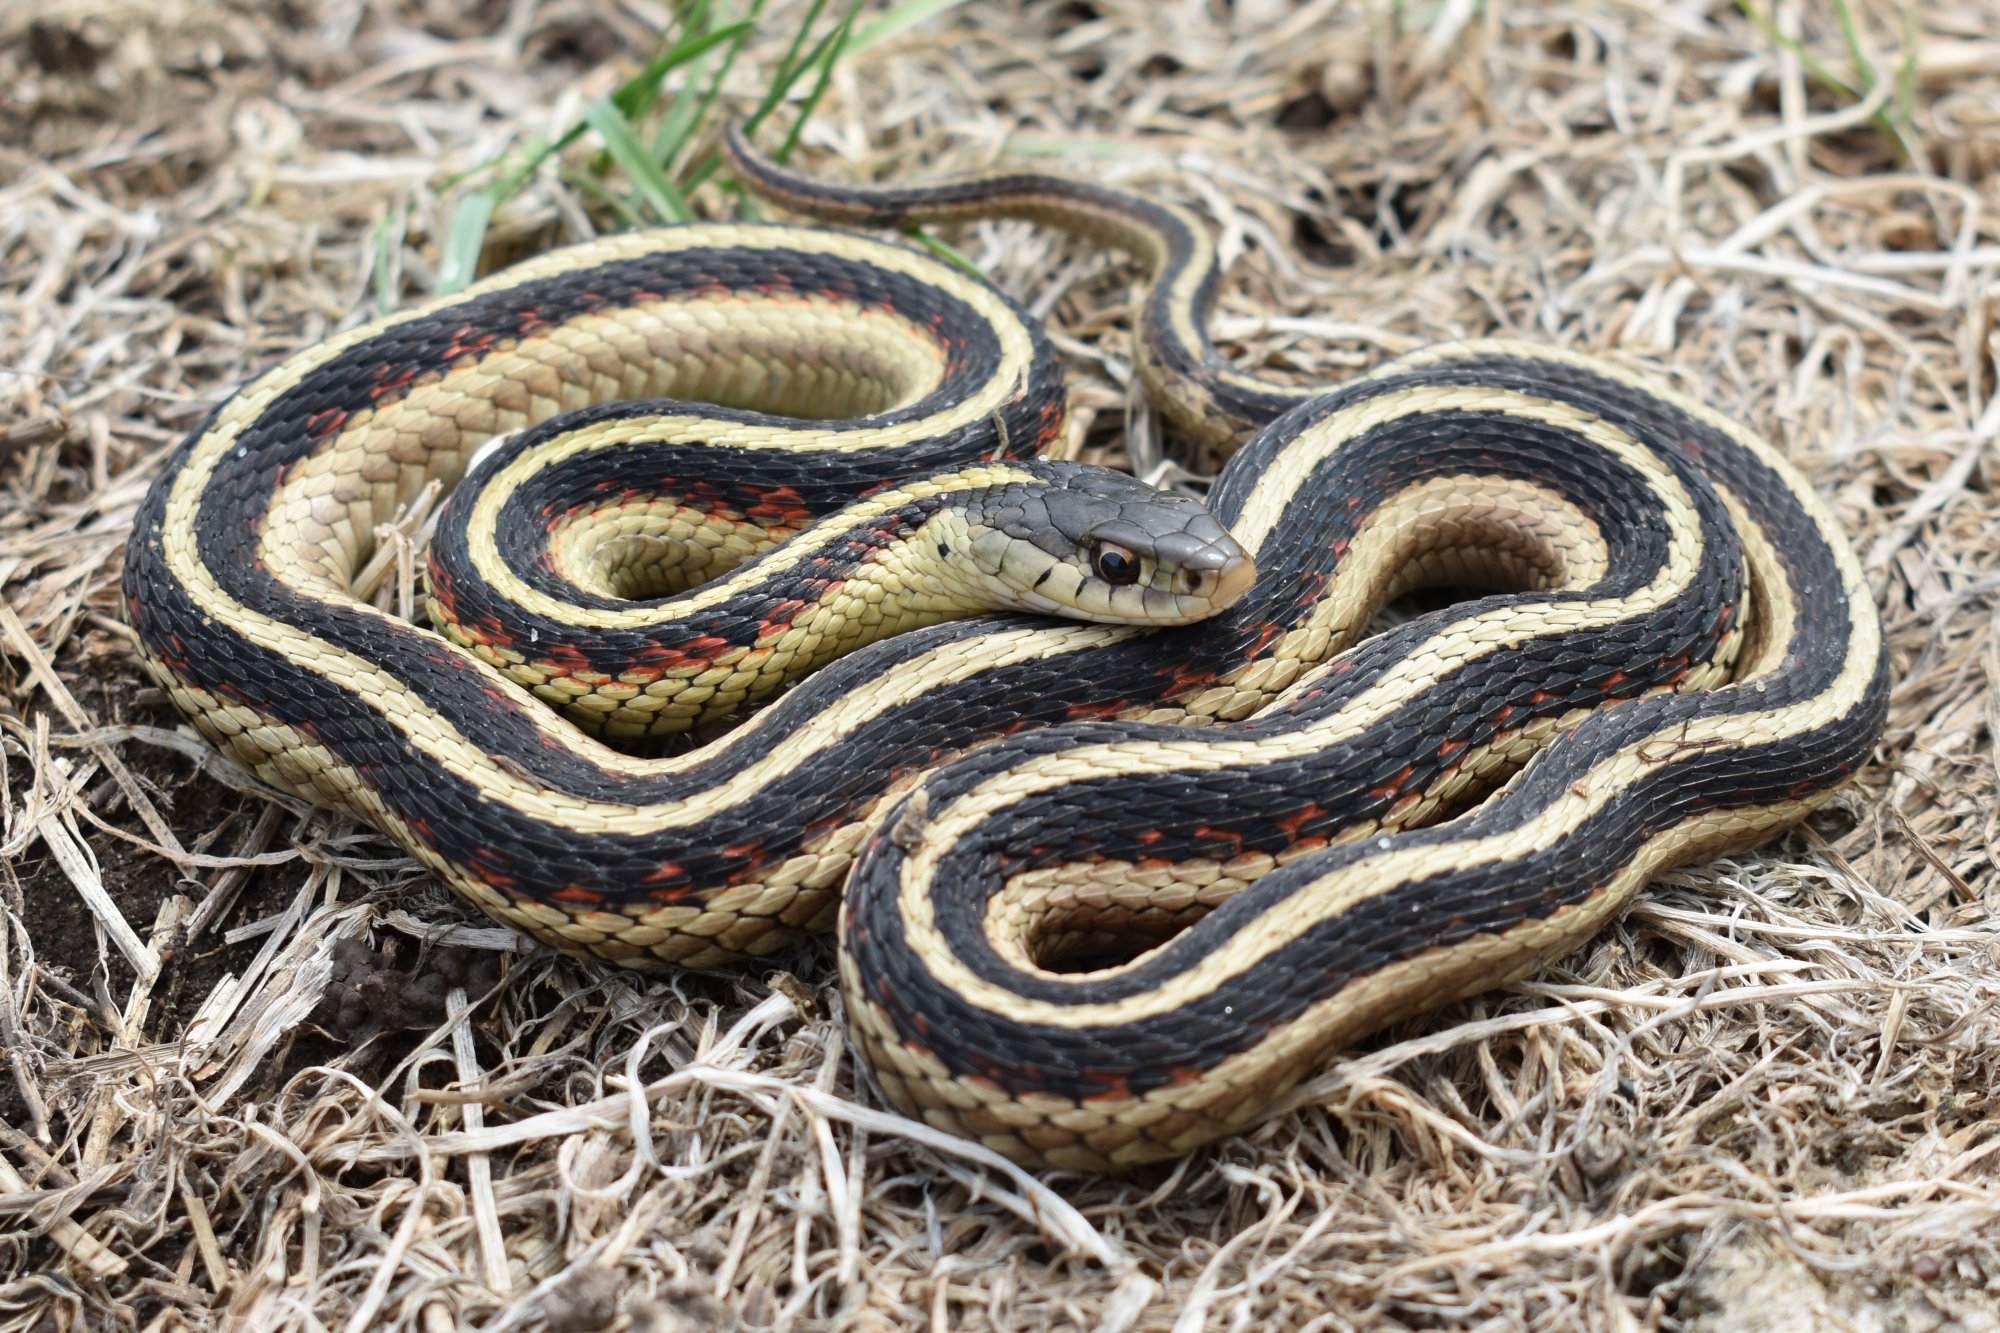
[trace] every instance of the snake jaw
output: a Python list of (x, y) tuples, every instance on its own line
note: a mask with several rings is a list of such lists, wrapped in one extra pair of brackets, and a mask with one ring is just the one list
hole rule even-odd
[(1107, 623), (1150, 626), (1187, 624), (1212, 616), (1235, 602), (1255, 580), (1254, 560), (1195, 497), (1159, 490), (1125, 474), (1079, 464), (1045, 461), (1022, 465), (1037, 473), (1036, 483), (1012, 488), (979, 506), (973, 520), (987, 535), (972, 548), (1000, 596), (1020, 610)]

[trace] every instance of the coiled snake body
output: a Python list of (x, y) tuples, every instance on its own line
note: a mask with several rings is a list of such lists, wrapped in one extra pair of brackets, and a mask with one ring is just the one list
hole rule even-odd
[[(738, 167), (758, 190), (820, 217), (882, 225), (982, 213), (1035, 217), (1137, 251), (1155, 270), (1138, 335), (1140, 376), (1173, 422), (1236, 450), (1202, 508), (1092, 471), (1034, 460), (1062, 435), (1062, 384), (1046, 339), (992, 288), (899, 246), (814, 228), (709, 223), (618, 235), (529, 260), (462, 294), (330, 339), (257, 378), (192, 434), (147, 498), (126, 557), (127, 604), (153, 673), (207, 737), (272, 783), (373, 822), (488, 913), (557, 946), (627, 964), (740, 960), (830, 920), (847, 880), (838, 936), (849, 1023), (881, 1088), (896, 1105), (1025, 1161), (1104, 1171), (1179, 1153), (1241, 1127), (1333, 1050), (1387, 1021), (1508, 980), (1585, 939), (1660, 869), (1757, 841), (1809, 811), (1864, 761), (1880, 731), (1887, 693), (1880, 628), (1852, 551), (1813, 491), (1774, 449), (1717, 413), (1606, 363), (1514, 341), (1460, 343), (1414, 354), (1331, 391), (1269, 383), (1225, 366), (1203, 333), (1215, 262), (1201, 226), (1171, 206), (1039, 175), (912, 189), (845, 190), (778, 169), (733, 140)], [(381, 522), (508, 431), (440, 522), (429, 595), (442, 637), (375, 610), (348, 591)], [(689, 754), (645, 759), (597, 740), (684, 729), (775, 694), (749, 721)], [(1381, 605), (1429, 584), (1493, 590), (1361, 641)], [(1010, 608), (1084, 618), (1040, 621), (975, 614)]]

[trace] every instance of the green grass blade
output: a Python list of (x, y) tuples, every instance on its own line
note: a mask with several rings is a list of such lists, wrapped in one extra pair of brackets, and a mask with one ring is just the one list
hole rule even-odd
[[(681, 157), (700, 126), (707, 123), (711, 109), (762, 13), (765, 0), (752, 0), (747, 16), (739, 25), (743, 32), (730, 43), (719, 66), (703, 88), (698, 100), (693, 102), (684, 97), (677, 100), (655, 140), (655, 158), (668, 166)], [(699, 180), (688, 180), (686, 188), (691, 192)]]
[(481, 191), (461, 198), (454, 208), (438, 270), (437, 289), (440, 294), (454, 293), (466, 287), (476, 277), (487, 229), (499, 198), (491, 191)]
[(848, 53), (859, 52), (900, 34), (957, 6), (964, 0), (905, 0), (858, 30), (847, 46)]
[(693, 214), (685, 195), (669, 178), (640, 142), (630, 123), (609, 96), (592, 104), (584, 113), (584, 120), (598, 134), (611, 158), (625, 171), (642, 198), (660, 220), (678, 222), (692, 220)]
[(406, 236), (408, 213), (408, 201), (399, 198), (391, 203), (373, 231), (374, 257), (372, 279), (378, 313), (384, 315), (391, 313), (400, 301), (395, 285), (397, 266), (395, 260)]
[(781, 146), (774, 155), (774, 160), (782, 164), (787, 162), (804, 126), (816, 109), (829, 83), (834, 67), (844, 52), (859, 6), (857, 0), (807, 61), (805, 69), (818, 65), (818, 77), (802, 101), (800, 110)]
[(907, 228), (903, 234), (923, 247), (939, 258), (951, 264), (972, 277), (985, 281), (988, 277), (978, 266), (954, 247), (920, 228)]

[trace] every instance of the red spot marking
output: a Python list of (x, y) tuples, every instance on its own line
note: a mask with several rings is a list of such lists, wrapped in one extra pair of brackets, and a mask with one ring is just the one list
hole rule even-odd
[(1220, 829), (1204, 824), (1197, 827), (1193, 832), (1193, 836), (1204, 839), (1233, 842), (1239, 845), (1242, 841), (1242, 833), (1224, 829)]
[(1144, 845), (1151, 845), (1159, 841), (1164, 836), (1163, 831), (1156, 829), (1151, 829), (1136, 835), (1136, 841)]
[(744, 511), (746, 517), (758, 520), (770, 520), (801, 526), (811, 521), (811, 514), (798, 491), (791, 486), (777, 486), (764, 493), (759, 502)]
[(1551, 697), (1547, 691), (1538, 689), (1528, 700), (1528, 705), (1533, 706), (1544, 702)]
[(369, 390), (371, 400), (378, 401), (384, 397), (402, 391), (415, 377), (416, 367), (409, 365), (398, 367), (385, 365), (377, 369), (374, 383)]
[(1283, 626), (1271, 623), (1260, 623), (1257, 627), (1257, 636), (1246, 649), (1246, 656), (1253, 658), (1261, 654), (1268, 645), (1282, 633)]
[(477, 330), (475, 326), (466, 323), (454, 331), (451, 342), (442, 353), (442, 360), (449, 364), (465, 356), (481, 354), (490, 349), (496, 340), (491, 333)]
[(1500, 711), (1493, 715), (1491, 720), (1494, 725), (1499, 726), (1504, 724), (1514, 711), (1514, 706), (1510, 704), (1502, 707)]
[(552, 326), (550, 321), (542, 317), (537, 309), (530, 307), (517, 312), (517, 329), (519, 334), (524, 337), (539, 329)]
[(1105, 703), (1093, 704), (1083, 703), (1071, 705), (1066, 711), (1065, 716), (1066, 720), (1089, 720), (1110, 718), (1127, 705), (1125, 700), (1118, 700)]
[(475, 851), (468, 859), (469, 867), (473, 874), (483, 882), (492, 887), (510, 890), (516, 882), (514, 877), (505, 873), (485, 859), (482, 852)]
[[(1467, 742), (1446, 739), (1439, 747), (1438, 756), (1440, 762), (1448, 762), (1467, 748)], [(1408, 774), (1408, 768), (1404, 772)]]
[(1047, 404), (1042, 408), (1037, 432), (1035, 453), (1040, 454), (1055, 440), (1062, 435), (1066, 421), (1066, 404)]
[[(1338, 537), (1331, 543), (1329, 549), (1336, 558), (1344, 558), (1350, 546), (1350, 540), (1346, 537)], [(1350, 506), (1355, 502), (1350, 501)]]
[(760, 622), (760, 638), (764, 634), (783, 629), (791, 625), (798, 614), (814, 604), (803, 599), (791, 598), (776, 602), (771, 610)]
[(589, 906), (597, 905), (603, 903), (603, 895), (586, 889), (573, 883), (549, 895), (552, 901)]
[(484, 613), (470, 620), (457, 620), (458, 628), (472, 641), (483, 646), (501, 649), (511, 648), (514, 642), (511, 634), (497, 617), (489, 613)]
[(1371, 789), (1370, 794), (1387, 799), (1396, 796), (1412, 774), (1412, 765), (1407, 765), (1385, 785)]
[(309, 436), (316, 440), (325, 439), (338, 431), (348, 419), (349, 413), (346, 409), (336, 408), (327, 408), (314, 413), (307, 420), (306, 426)]
[(1132, 1096), (1127, 1078), (1122, 1075), (1091, 1075), (1093, 1079), (1103, 1085), (1103, 1090), (1083, 1096), (1082, 1103), (1087, 1106), (1093, 1103), (1129, 1100)]
[(689, 641), (681, 648), (649, 646), (635, 654), (635, 660), (645, 665), (667, 669), (706, 661), (718, 651), (728, 646), (727, 641), (713, 635), (706, 635)]
[(1169, 682), (1167, 692), (1169, 698), (1205, 688), (1215, 682), (1216, 674), (1211, 671), (1199, 672), (1183, 669), (1178, 669)]
[(1289, 836), (1296, 838), (1301, 828), (1308, 822), (1321, 816), (1325, 812), (1316, 804), (1309, 804), (1290, 817), (1273, 821), (1275, 825)]
[(1607, 693), (1611, 692), (1619, 683), (1625, 679), (1627, 674), (1624, 670), (1620, 669), (1607, 678), (1601, 685), (1601, 690)]
[(559, 674), (573, 675), (589, 673), (590, 663), (581, 650), (570, 644), (556, 643), (543, 647), (541, 658), (537, 661), (536, 666), (553, 668)]

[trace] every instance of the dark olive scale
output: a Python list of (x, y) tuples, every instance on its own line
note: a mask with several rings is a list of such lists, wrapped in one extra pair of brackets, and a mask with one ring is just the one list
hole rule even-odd
[[(1647, 838), (1701, 813), (1795, 800), (1840, 784), (1865, 760), (1884, 724), (1887, 664), (1878, 659), (1863, 701), (1821, 727), (1774, 742), (1748, 742), (1669, 763), (1622, 790), (1576, 835), (1498, 866), (1485, 861), (1437, 873), (1397, 894), (1366, 899), (1304, 932), (1260, 965), (1158, 1017), (1112, 1027), (995, 1024), (988, 1013), (936, 979), (907, 946), (895, 898), (904, 849), (878, 831), (848, 883), (843, 946), (894, 1029), (933, 1052), (953, 1074), (986, 1077), (1005, 1090), (1081, 1098), (1115, 1089), (1139, 1092), (1210, 1069), (1353, 981), (1440, 947), (1509, 929), (1583, 901), (1626, 866)], [(1352, 744), (1284, 763), (1173, 774), (1150, 801), (1118, 780), (1089, 781), (1021, 800), (950, 849), (932, 880), (931, 905), (947, 947), (977, 975), (1023, 996), (1081, 1006), (1150, 992), (1189, 970), (1257, 916), (1336, 869), (1378, 851), (1375, 841), (1317, 852), (1270, 872), (1141, 963), (1112, 976), (1059, 981), (1019, 969), (993, 951), (982, 925), (986, 905), (1009, 876), (1054, 861), (1143, 854), (1170, 860), (1216, 853), (1192, 836), (1190, 810), (1208, 827), (1240, 834), (1243, 850), (1284, 845), (1271, 822), (1314, 804), (1339, 811), (1306, 824), (1331, 831), (1383, 810), (1370, 788), (1412, 763), (1405, 790), (1423, 789), (1425, 747), (1476, 745), (1492, 736), (1491, 713), (1536, 691), (1560, 695), (1544, 715), (1605, 699), (1590, 683), (1626, 671), (1616, 693), (1692, 654), (1732, 611), (1741, 590), (1710, 548), (1701, 577), (1668, 607), (1600, 634), (1529, 642), (1503, 671), (1477, 660), (1445, 676), (1416, 704)], [(1360, 382), (1278, 420), (1231, 460), (1210, 497), (1218, 517), (1233, 518), (1269, 458), (1310, 421), (1390, 388), (1459, 385), (1506, 389), (1574, 403), (1676, 459), (1685, 480), (1701, 474), (1745, 501), (1779, 554), (1794, 602), (1793, 656), (1755, 687), (1639, 699), (1596, 713), (1540, 753), (1502, 793), (1451, 824), (1388, 835), (1390, 848), (1458, 843), (1517, 827), (1550, 806), (1604, 758), (1681, 720), (1780, 709), (1828, 691), (1846, 663), (1853, 622), (1836, 559), (1784, 480), (1711, 425), (1612, 379), (1556, 362), (1485, 354)], [(960, 793), (1032, 757), (1083, 745), (1162, 735), (1137, 723), (1103, 722), (1014, 738), (934, 770), (878, 824), (891, 830), (919, 799), (935, 812)], [(1306, 725), (1337, 710), (1406, 644), (1464, 611), (1457, 607), (1363, 645), (1350, 667), (1251, 721), (1171, 734), (1182, 743), (1221, 742)], [(1607, 584), (1631, 582), (1621, 562), (1648, 549), (1643, 513), (1605, 530), (1617, 551)], [(1557, 440), (1522, 445), (1549, 465), (1536, 475), (1588, 509)], [(1691, 486), (1707, 526), (1718, 516), (1706, 485)], [(1371, 502), (1383, 496), (1381, 476), (1362, 479)]]

